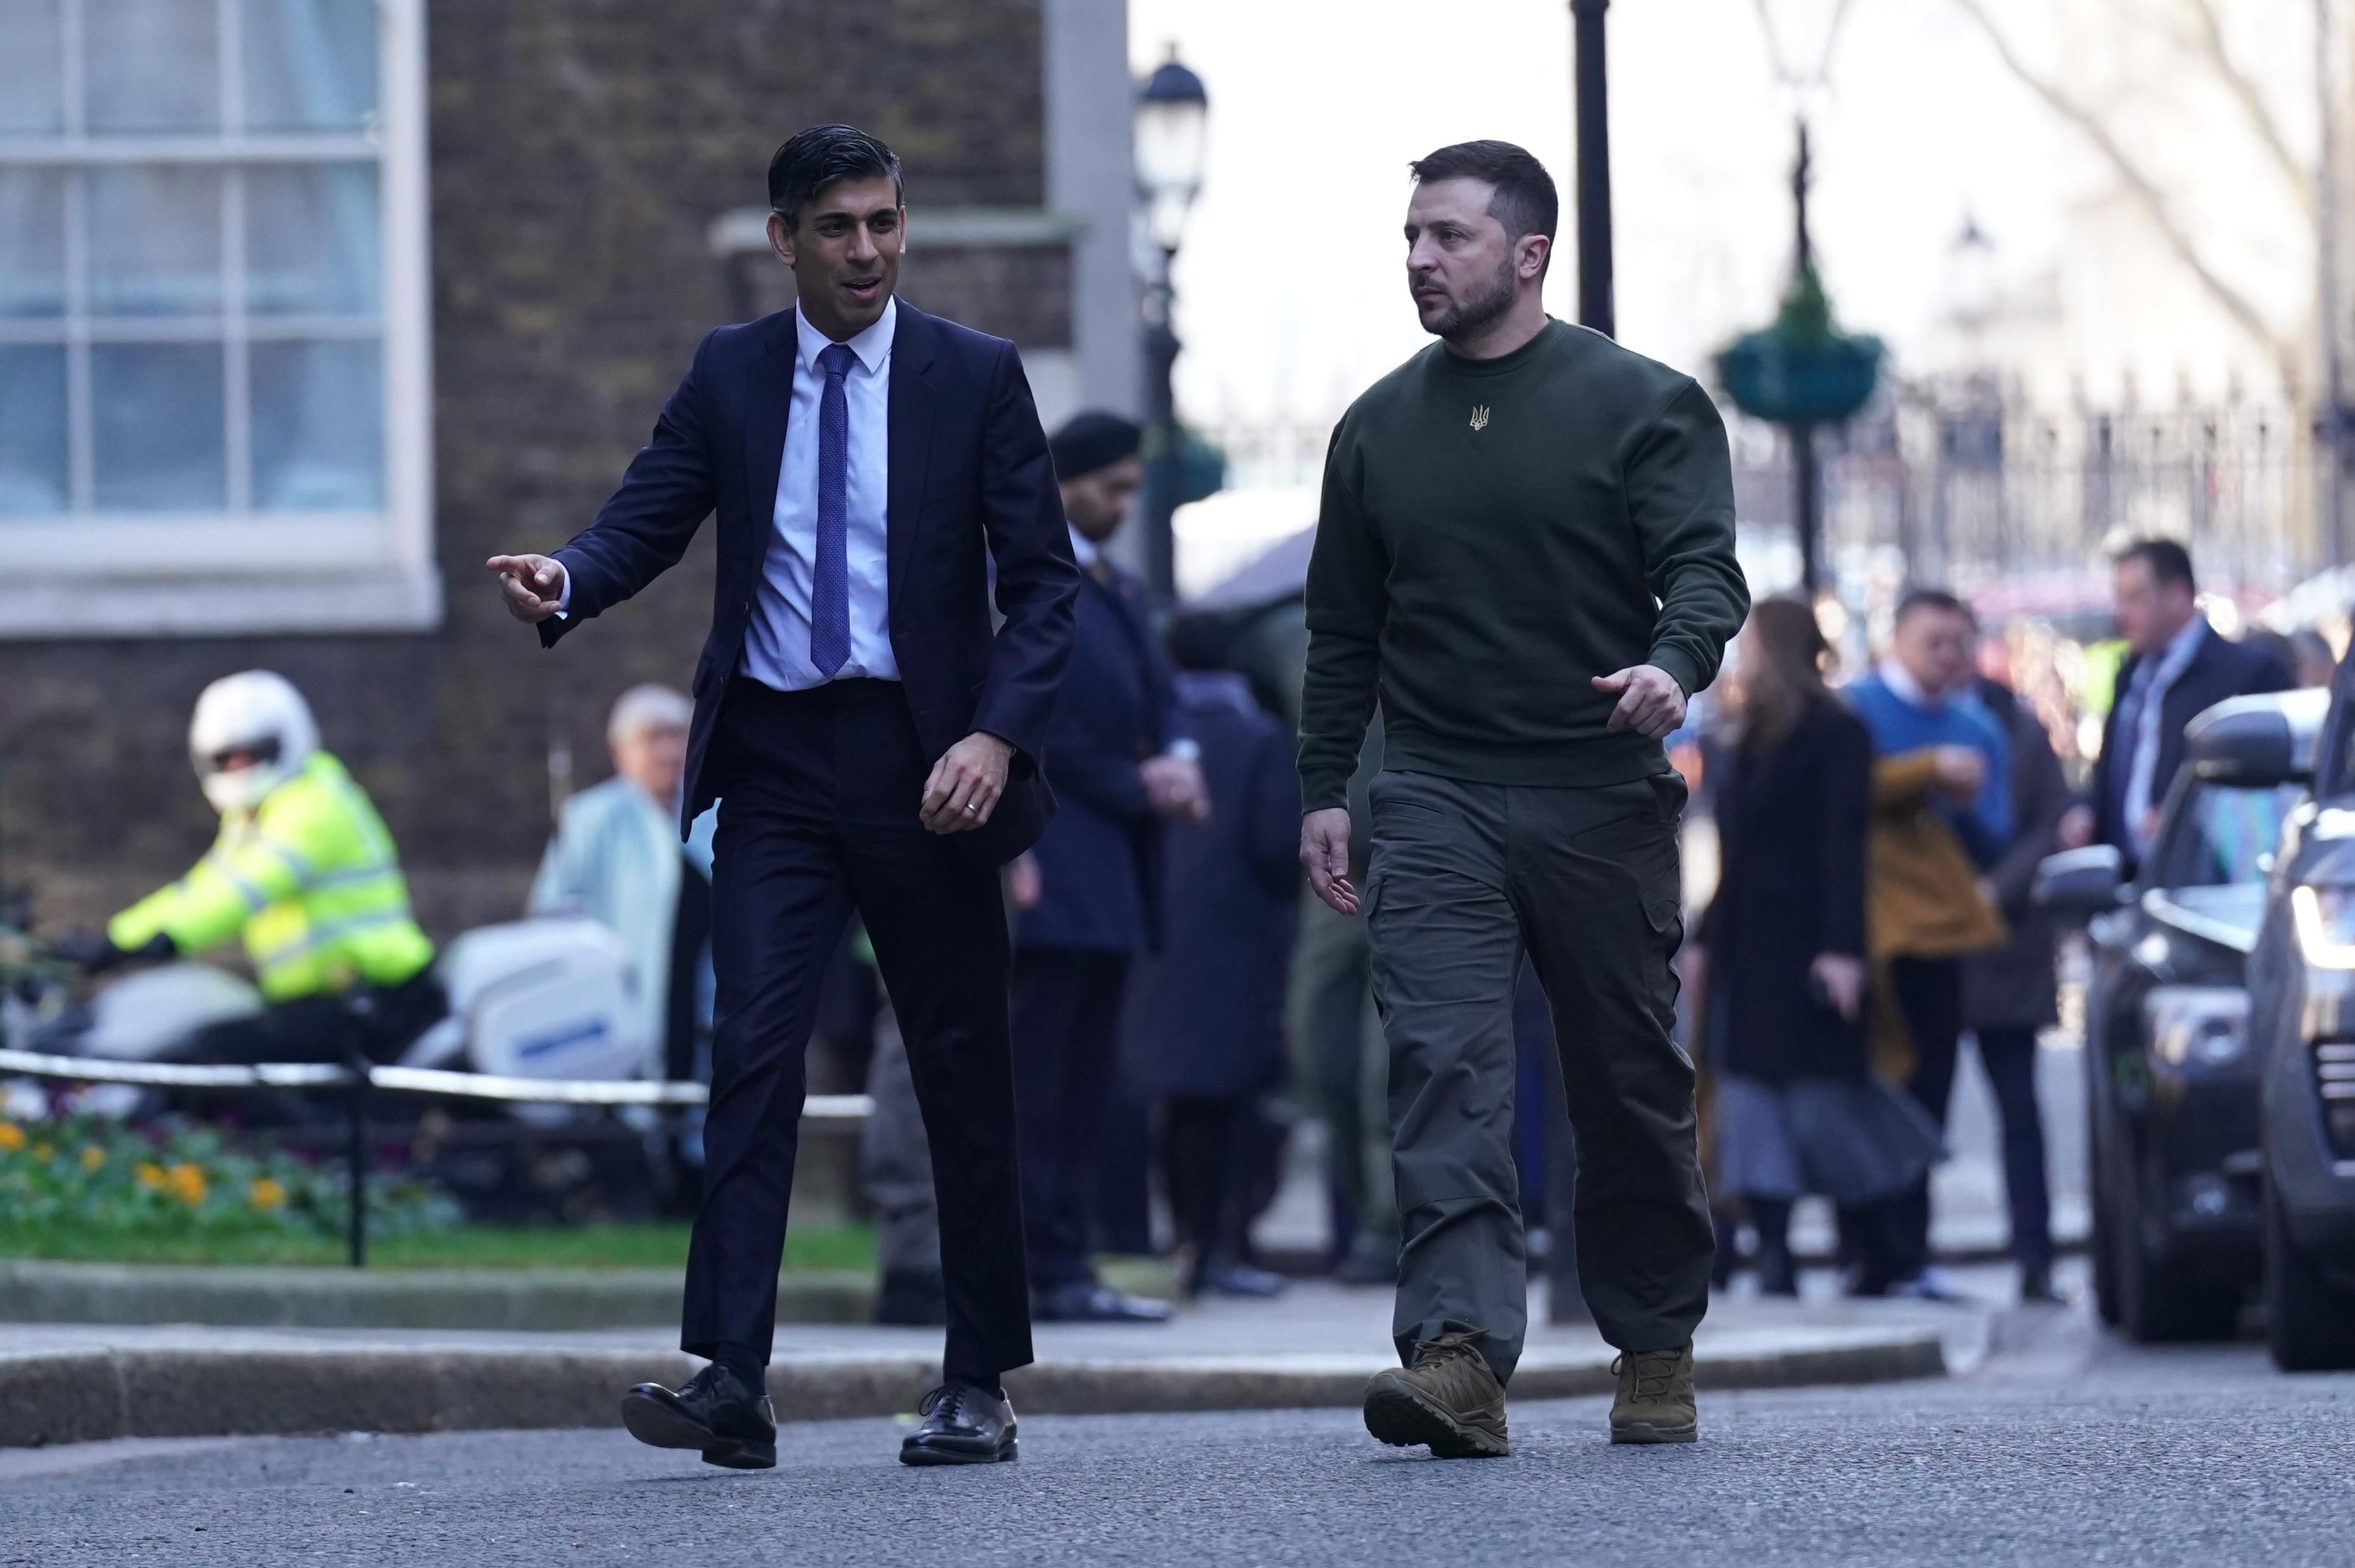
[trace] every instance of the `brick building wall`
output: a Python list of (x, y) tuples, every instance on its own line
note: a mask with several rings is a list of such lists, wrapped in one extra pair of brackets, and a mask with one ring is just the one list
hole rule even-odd
[[(499, 550), (550, 550), (595, 514), (707, 327), (742, 313), (742, 290), (708, 247), (708, 228), (725, 210), (762, 204), (765, 163), (780, 139), (803, 124), (840, 118), (875, 131), (903, 156), (911, 206), (1038, 207), (1043, 196), (1039, 0), (877, 0), (855, 8), (815, 0), (433, 0), (430, 18), (437, 547), (449, 606), (442, 627), (423, 635), (0, 643), (0, 877), (32, 888), (45, 923), (95, 919), (186, 867), (215, 830), (184, 755), (186, 716), (205, 683), (240, 667), (271, 667), (296, 680), (317, 708), (325, 744), (355, 766), (400, 840), (421, 916), (437, 935), (516, 913), (548, 830), (551, 748), (569, 748), (580, 784), (603, 777), (602, 715), (614, 694), (638, 679), (685, 685), (709, 615), (710, 538), (645, 593), (548, 655), (501, 609), (481, 561)], [(1039, 293), (989, 257), (961, 269), (946, 256), (932, 261), (939, 288), (1051, 343), (1069, 339), (1033, 319), (1069, 287), (1060, 257), (1028, 275)]]

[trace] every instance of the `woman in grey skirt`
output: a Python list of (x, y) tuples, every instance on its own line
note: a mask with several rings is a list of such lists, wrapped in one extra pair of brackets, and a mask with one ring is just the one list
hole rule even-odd
[(1746, 624), (1729, 694), (1735, 729), (1718, 796), (1721, 879), (1698, 933), (1707, 968), (1707, 1055), (1714, 1074), (1716, 1184), (1720, 1195), (1744, 1200), (1759, 1238), (1759, 1282), (1763, 1294), (1796, 1294), (1787, 1232), (1794, 1200), (1808, 1192), (1834, 1201), (1858, 1271), (1852, 1287), (1871, 1295), (1887, 1285), (1886, 1200), (1903, 1190), (1941, 1155), (1937, 1133), (1914, 1108), (1869, 1071), (1864, 870), (1870, 784), (1870, 738), (1827, 687), (1822, 670), (1831, 653), (1806, 603), (1782, 597), (1758, 603)]

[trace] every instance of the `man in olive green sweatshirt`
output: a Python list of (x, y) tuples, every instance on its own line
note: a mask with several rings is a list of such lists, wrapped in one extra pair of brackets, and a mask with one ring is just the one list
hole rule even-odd
[(1552, 180), (1528, 152), (1502, 142), (1447, 146), (1417, 163), (1405, 229), (1409, 289), (1433, 344), (1357, 399), (1332, 437), (1306, 596), (1311, 641), (1301, 703), (1302, 859), (1320, 897), (1354, 914), (1345, 791), (1378, 699), (1386, 729), (1366, 894), (1376, 993), (1391, 1052), (1390, 1106), (1403, 1244), (1393, 1332), (1403, 1366), (1369, 1384), (1364, 1415), (1374, 1436), (1452, 1457), (1505, 1454), (1504, 1393), (1526, 1332), (1526, 1267), (1512, 1151), (1515, 978), (1526, 951), (1552, 1006), (1579, 1155), (1575, 1223), (1582, 1286), (1602, 1333), (1622, 1351), (1614, 1442), (1688, 1442), (1697, 1435), (1689, 1340), (1706, 1307), (1713, 1247), (1696, 1144), (1693, 1066), (1672, 1039), (1681, 924), (1677, 830), (1686, 792), (1661, 747), (1746, 615), (1749, 595), (1735, 559), (1730, 455), (1720, 415), (1694, 379), (1544, 314), (1540, 296), (1559, 208)]

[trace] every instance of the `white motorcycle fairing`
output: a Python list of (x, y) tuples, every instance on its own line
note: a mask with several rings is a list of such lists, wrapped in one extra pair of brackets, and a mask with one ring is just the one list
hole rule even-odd
[(73, 1045), (77, 1054), (115, 1061), (145, 1062), (176, 1060), (197, 1032), (216, 1024), (255, 1016), (264, 1008), (263, 997), (250, 983), (209, 965), (181, 961), (124, 976), (101, 990), (90, 1004), (90, 1027)]
[[(450, 1015), (421, 1036), (400, 1060), (403, 1066), (469, 1070), (490, 1075), (555, 1080), (611, 1080), (640, 1077), (649, 1071), (656, 1043), (645, 1038), (634, 970), (623, 940), (606, 926), (586, 919), (546, 918), (494, 925), (467, 933), (449, 944), (436, 969), (449, 1000)], [(520, 1118), (536, 1122), (559, 1123), (572, 1115), (568, 1106), (517, 1104), (512, 1108)]]

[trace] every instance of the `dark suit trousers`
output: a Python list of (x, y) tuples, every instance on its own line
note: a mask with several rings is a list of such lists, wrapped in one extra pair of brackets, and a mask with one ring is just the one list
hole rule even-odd
[(1016, 954), (1012, 997), (1022, 1186), (1030, 1281), (1040, 1291), (1095, 1278), (1088, 1254), (1089, 1189), (1111, 1086), (1117, 1031), (1130, 955), (1124, 952), (1026, 946)]
[(2036, 1089), (2037, 1029), (2024, 1027), (1993, 1027), (1976, 1030), (1977, 1046), (1999, 1113), (2011, 1250), (2016, 1260), (2025, 1265), (2049, 1268), (2052, 1259), (2045, 1142)]
[[(1962, 1023), (1962, 966), (1960, 959), (1897, 957), (1891, 961), (1891, 977), (1898, 1008), (1904, 1020), (1914, 1055), (1914, 1069), (1905, 1087), (1943, 1133), (1955, 1077)], [(1891, 1200), (1896, 1254), (1892, 1261), (1896, 1280), (1911, 1279), (1932, 1262), (1930, 1235), (1932, 1214), (1930, 1177), (1925, 1173), (1913, 1186)]]
[(716, 727), (713, 756), (720, 803), (712, 900), (717, 999), (703, 1203), (695, 1224), (687, 1275), (682, 1349), (708, 1358), (725, 1340), (768, 1349), (805, 1083), (805, 1053), (826, 972), (854, 907), (863, 918), (900, 1026), (935, 1169), (948, 1312), (945, 1375), (985, 1384), (1031, 1360), (1007, 1010), (1008, 938), (996, 874), (921, 827), (917, 813), (929, 766), (898, 684), (848, 680), (787, 695), (740, 677), (730, 685)]

